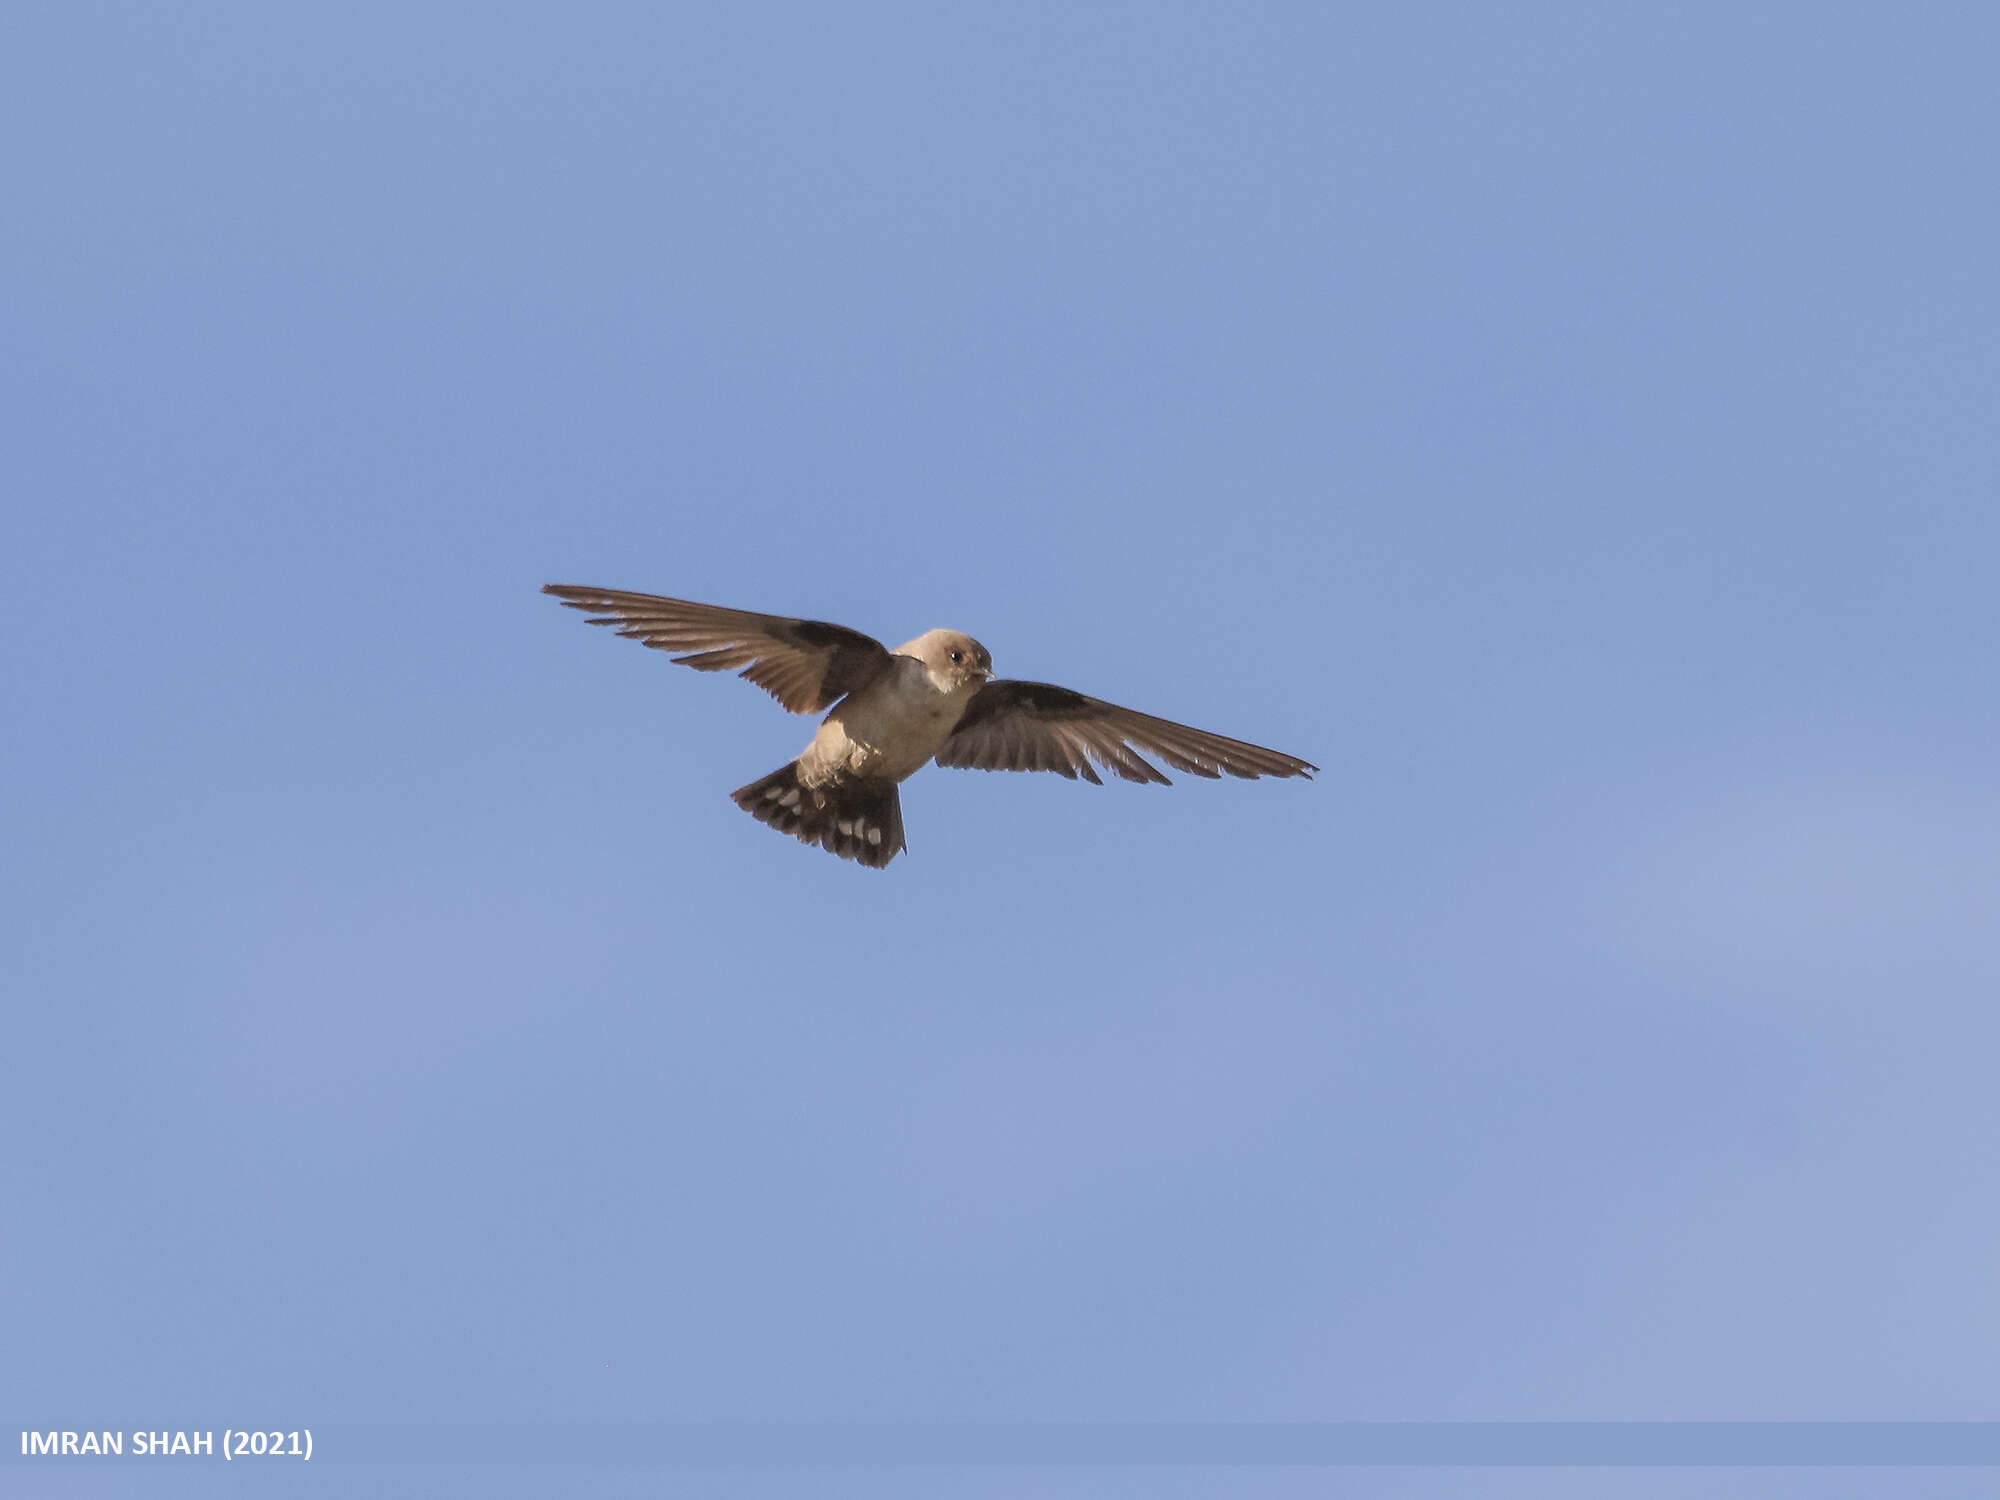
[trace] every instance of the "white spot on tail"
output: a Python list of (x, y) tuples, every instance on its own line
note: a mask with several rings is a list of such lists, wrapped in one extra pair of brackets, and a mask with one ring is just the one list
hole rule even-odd
[(867, 842), (871, 845), (881, 845), (883, 838), (882, 828), (877, 827), (869, 827), (866, 831)]

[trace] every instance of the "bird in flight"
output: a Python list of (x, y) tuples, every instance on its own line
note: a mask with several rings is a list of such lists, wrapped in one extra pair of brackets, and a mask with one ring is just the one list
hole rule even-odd
[(704, 671), (735, 669), (793, 713), (826, 713), (811, 743), (797, 759), (731, 794), (737, 805), (772, 828), (872, 868), (884, 868), (906, 845), (897, 786), (932, 759), (942, 767), (1049, 772), (1102, 785), (1097, 766), (1131, 782), (1170, 783), (1139, 751), (1151, 753), (1176, 769), (1209, 779), (1309, 776), (1318, 768), (1296, 757), (1131, 710), (1050, 684), (995, 678), (988, 649), (959, 631), (932, 629), (892, 651), (863, 633), (831, 623), (736, 610), (633, 592), (551, 583), (542, 590), (620, 635), (676, 654), (673, 661)]

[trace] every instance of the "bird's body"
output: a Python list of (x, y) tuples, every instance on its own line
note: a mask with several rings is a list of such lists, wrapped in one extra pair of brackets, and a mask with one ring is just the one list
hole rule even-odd
[(970, 701), (987, 680), (984, 672), (941, 675), (924, 658), (926, 647), (949, 663), (949, 645), (940, 653), (932, 636), (960, 643), (961, 655), (991, 661), (981, 646), (956, 632), (936, 631), (896, 649), (883, 676), (832, 708), (800, 761), (816, 774), (864, 776), (902, 781), (929, 762), (956, 726)]
[(731, 794), (740, 807), (776, 829), (873, 868), (884, 867), (906, 846), (897, 785), (928, 763), (984, 769), (1045, 770), (1098, 783), (1095, 764), (1129, 780), (1165, 783), (1167, 779), (1131, 747), (1150, 750), (1177, 768), (1203, 776), (1309, 775), (1316, 768), (1298, 758), (1138, 713), (1052, 685), (993, 679), (990, 652), (956, 630), (931, 630), (891, 652), (874, 639), (836, 624), (730, 610), (666, 597), (552, 584), (543, 590), (647, 645), (682, 652), (675, 660), (703, 671), (735, 668), (793, 712), (827, 711), (812, 741), (795, 761)]

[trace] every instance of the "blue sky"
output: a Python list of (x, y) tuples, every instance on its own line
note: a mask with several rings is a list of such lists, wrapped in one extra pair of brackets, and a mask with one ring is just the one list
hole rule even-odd
[[(1, 54), (5, 701), (0, 982), (6, 990), (0, 1412), (42, 1426), (754, 1420), (1981, 1419), (2000, 1380), (2000, 1205), (1991, 1193), (2000, 876), (1993, 582), (2000, 541), (1999, 22), (1983, 7), (320, 7), (19, 6)], [(839, 620), (894, 642), (938, 624), (974, 633), (1006, 674), (1054, 681), (1312, 758), (1319, 780), (1141, 788), (932, 770), (904, 788), (911, 853), (878, 876), (772, 836), (725, 794), (795, 754), (811, 730), (756, 693), (589, 630), (536, 591), (559, 579)], [(962, 1494), (1433, 1494), (1438, 1474), (955, 1474)], [(1465, 1494), (1896, 1494), (1908, 1476), (1855, 1473), (1449, 1475)], [(564, 1474), (571, 1493), (844, 1493), (853, 1476)], [(375, 1472), (376, 1493), (546, 1494), (548, 1470)], [(206, 1494), (206, 1474), (38, 1471), (52, 1495)], [(261, 1484), (329, 1495), (352, 1481), (319, 1467)], [(935, 1494), (939, 1475), (871, 1476), (873, 1493)]]

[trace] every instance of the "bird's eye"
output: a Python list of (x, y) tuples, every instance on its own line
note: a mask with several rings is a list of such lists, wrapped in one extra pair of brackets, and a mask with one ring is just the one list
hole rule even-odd
[(962, 662), (962, 653), (956, 650), (950, 651), (950, 660), (956, 664)]

